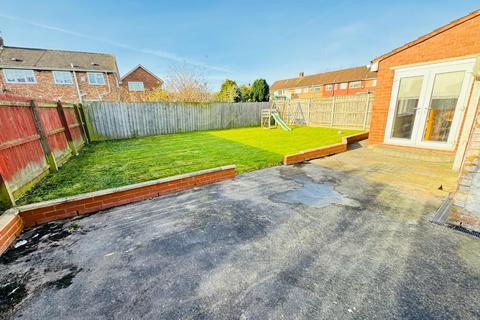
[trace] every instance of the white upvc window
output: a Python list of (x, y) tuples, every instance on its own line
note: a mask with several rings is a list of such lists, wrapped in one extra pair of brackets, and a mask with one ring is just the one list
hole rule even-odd
[(30, 84), (34, 84), (36, 83), (36, 79), (33, 70), (23, 69), (5, 69), (3, 70), (5, 81), (8, 83)]
[(333, 89), (333, 85), (332, 84), (329, 84), (325, 85), (325, 90), (328, 91), (332, 91)]
[(128, 90), (131, 91), (144, 91), (144, 83), (140, 81), (129, 81), (128, 84)]
[(314, 87), (313, 88), (313, 92), (317, 92), (321, 91), (321, 87), (320, 86), (316, 86)]
[(73, 81), (72, 76), (70, 71), (53, 71), (54, 83), (57, 84), (64, 85), (68, 85), (73, 84)]
[(294, 93), (298, 94), (302, 92), (302, 89), (300, 88), (296, 88), (294, 91)]
[(355, 82), (350, 82), (349, 85), (350, 88), (361, 88), (361, 81), (353, 81)]
[(348, 85), (348, 83), (340, 83), (339, 88), (340, 89), (347, 89)]
[(371, 82), (371, 86), (374, 87), (377, 85), (377, 80), (375, 79), (374, 78)]
[(103, 73), (97, 72), (88, 72), (87, 75), (88, 79), (88, 83), (92, 85), (104, 85), (105, 83), (105, 79)]
[(278, 96), (282, 96), (283, 94), (283, 90), (277, 90), (276, 95)]
[(310, 88), (307, 87), (303, 88), (303, 92), (306, 93), (310, 92), (309, 91), (309, 89)]

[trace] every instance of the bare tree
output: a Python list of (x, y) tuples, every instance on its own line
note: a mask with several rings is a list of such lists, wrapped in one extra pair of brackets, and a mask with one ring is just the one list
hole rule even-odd
[[(166, 92), (157, 92), (156, 95), (162, 100), (167, 99), (168, 101), (179, 102), (210, 102), (212, 99), (212, 95), (209, 89), (207, 80), (202, 71), (198, 68), (188, 66), (185, 64), (180, 65), (175, 65), (171, 67), (170, 75), (166, 78), (165, 85)], [(153, 101), (150, 97), (148, 101)]]

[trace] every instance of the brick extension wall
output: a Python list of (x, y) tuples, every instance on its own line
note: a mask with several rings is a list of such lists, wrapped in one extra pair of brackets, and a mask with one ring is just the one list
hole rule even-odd
[(471, 55), (480, 54), (480, 15), (457, 25), (413, 46), (384, 59), (379, 62), (377, 78), (377, 86), (375, 92), (375, 99), (373, 103), (370, 131), (369, 144), (379, 144), (383, 143), (390, 101), (394, 75), (393, 67), (419, 63), (433, 62), (439, 60), (445, 59), (458, 58)]
[(462, 169), (459, 178), (458, 186), (453, 198), (452, 206), (449, 221), (452, 224), (462, 226), (473, 230), (480, 231), (480, 115), (479, 113), (472, 136), (467, 148)]
[(118, 206), (148, 199), (217, 182), (234, 178), (236, 173), (234, 165), (199, 171), (192, 173), (165, 178), (132, 185), (69, 197), (27, 205), (11, 209), (0, 216), (0, 255), (15, 241), (15, 237), (19, 235), (23, 229), (61, 219), (70, 218), (79, 215), (83, 215)]

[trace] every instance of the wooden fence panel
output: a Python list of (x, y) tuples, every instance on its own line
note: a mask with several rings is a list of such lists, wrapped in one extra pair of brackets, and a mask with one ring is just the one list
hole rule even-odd
[(297, 99), (282, 101), (274, 101), (275, 105), (288, 125), (301, 125), (342, 128), (361, 129), (368, 129), (370, 124), (372, 101), (373, 103), (373, 94), (359, 94), (351, 96), (341, 96), (310, 99)]
[[(8, 95), (0, 95), (0, 154), (0, 202), (0, 210), (14, 204), (15, 200), (32, 186), (51, 169), (56, 169), (57, 165), (65, 161), (84, 144), (80, 123), (72, 105), (63, 107), (55, 102), (33, 102), (27, 98)], [(46, 148), (52, 152), (48, 156), (45, 152)], [(71, 142), (78, 146), (78, 148), (72, 147)]]
[(117, 102), (93, 102), (83, 107), (91, 132), (92, 140), (120, 139), (147, 136), (205, 130), (234, 128), (254, 126), (260, 125), (260, 117), (261, 109), (268, 108), (268, 102), (262, 103), (217, 103), (196, 105), (192, 104), (170, 103), (139, 103)]

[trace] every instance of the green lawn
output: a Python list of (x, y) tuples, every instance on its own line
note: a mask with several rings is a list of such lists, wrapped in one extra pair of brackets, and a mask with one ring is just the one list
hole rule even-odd
[(299, 151), (341, 142), (341, 137), (359, 132), (355, 130), (343, 130), (340, 135), (338, 129), (326, 128), (298, 127), (289, 132), (278, 129), (248, 128), (225, 130), (196, 132), (92, 143), (83, 148), (79, 156), (72, 158), (56, 173), (49, 175), (19, 200), (17, 204), (25, 204), (130, 184), (224, 165), (235, 164), (239, 173), (280, 164), (284, 155), (295, 153)]

